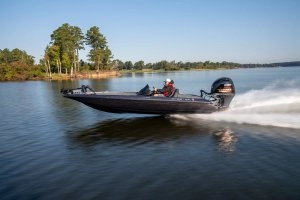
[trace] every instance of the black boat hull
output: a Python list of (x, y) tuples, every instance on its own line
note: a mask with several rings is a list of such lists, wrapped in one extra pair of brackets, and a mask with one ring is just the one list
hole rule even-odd
[(226, 110), (235, 94), (235, 88), (231, 78), (224, 77), (216, 80), (212, 85), (211, 92), (209, 93), (202, 90), (200, 91), (200, 95), (179, 94), (179, 90), (175, 89), (169, 97), (159, 96), (154, 95), (150, 90), (148, 84), (143, 89), (138, 92), (96, 92), (88, 86), (83, 85), (81, 88), (73, 89), (62, 89), (63, 96), (80, 102), (95, 109), (107, 112), (118, 113), (129, 113), (152, 114), (181, 114), (204, 113), (211, 113)]
[(107, 112), (118, 113), (129, 113), (152, 114), (169, 114), (192, 113), (210, 113), (215, 112), (221, 110), (214, 106), (211, 102), (201, 98), (197, 96), (193, 97), (179, 97), (169, 98), (163, 97), (149, 96), (131, 95), (127, 93), (114, 94), (102, 93), (95, 94), (66, 94), (63, 96), (80, 102), (86, 105), (95, 109)]

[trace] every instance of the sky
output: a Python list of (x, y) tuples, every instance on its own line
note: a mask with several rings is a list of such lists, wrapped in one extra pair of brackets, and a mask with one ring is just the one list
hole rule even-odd
[[(34, 56), (37, 63), (41, 59), (46, 47), (51, 41), (50, 35), (64, 23), (81, 28), (84, 35), (90, 27), (98, 26), (101, 33), (106, 37), (108, 46), (112, 51), (113, 59), (136, 62), (142, 60), (146, 63), (155, 63), (163, 60), (179, 62), (198, 62), (203, 61), (220, 62), (224, 61), (242, 63), (265, 63), (295, 61), (300, 61), (300, 0), (0, 0), (0, 49), (12, 49), (17, 48), (25, 51), (30, 55)], [(86, 49), (80, 52), (80, 58), (87, 61), (88, 46)]]

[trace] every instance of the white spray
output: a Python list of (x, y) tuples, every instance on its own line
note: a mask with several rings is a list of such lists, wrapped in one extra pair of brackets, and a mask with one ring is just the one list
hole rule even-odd
[[(197, 119), (213, 121), (220, 121), (233, 123), (246, 124), (254, 124), (261, 125), (282, 127), (300, 129), (300, 89), (291, 87), (278, 87), (284, 84), (278, 82), (259, 90), (251, 90), (245, 93), (241, 94), (237, 94), (234, 98), (230, 106), (230, 109), (224, 112), (208, 114), (198, 114), (185, 116), (181, 116), (181, 119), (185, 118), (191, 120), (197, 120)], [(288, 83), (284, 83), (285, 86), (291, 86), (292, 82)]]

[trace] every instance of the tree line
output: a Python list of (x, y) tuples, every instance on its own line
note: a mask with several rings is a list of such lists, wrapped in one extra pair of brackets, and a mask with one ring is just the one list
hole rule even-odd
[(18, 49), (17, 48), (10, 51), (10, 50), (6, 48), (2, 50), (0, 48), (0, 81), (13, 80), (20, 80), (39, 79), (44, 76), (40, 66), (34, 64), (34, 57), (32, 56), (27, 54), (26, 51)]
[[(6, 48), (2, 50), (0, 48), (0, 80), (19, 80), (38, 79), (42, 79), (46, 77), (51, 78), (53, 73), (60, 75), (64, 74), (68, 74), (72, 77), (82, 70), (107, 70), (111, 69), (111, 64), (112, 54), (107, 44), (106, 38), (100, 31), (99, 27), (93, 26), (84, 34), (80, 28), (76, 26), (72, 26), (66, 23), (56, 29), (50, 36), (50, 41), (44, 50), (43, 59), (39, 60), (39, 64), (35, 64), (34, 57), (28, 54), (23, 50), (17, 48), (10, 51), (10, 50)], [(79, 59), (79, 51), (85, 49), (85, 45), (90, 47), (88, 54), (88, 62), (85, 62)]]
[(237, 68), (241, 67), (241, 64), (230, 62), (222, 61), (224, 62), (213, 62), (209, 61), (201, 62), (181, 62), (169, 61), (171, 62), (164, 60), (158, 62), (152, 63), (145, 63), (143, 60), (133, 63), (130, 61), (123, 62), (120, 60), (115, 60), (111, 63), (114, 69), (123, 70), (158, 70), (170, 71), (175, 70), (182, 70), (203, 69), (228, 69)]
[[(263, 64), (241, 64), (227, 61), (219, 62), (203, 61), (205, 62), (179, 62), (162, 60), (154, 63), (146, 63), (142, 60), (133, 63), (132, 61), (122, 61), (118, 59), (112, 60), (113, 58), (112, 53), (108, 46), (106, 38), (100, 31), (99, 27), (95, 26), (88, 29), (84, 35), (80, 27), (72, 26), (67, 23), (65, 23), (52, 32), (49, 43), (45, 48), (43, 58), (36, 64), (33, 56), (29, 55), (26, 51), (17, 48), (12, 50), (6, 48), (2, 50), (0, 48), (0, 81), (11, 80), (26, 80), (52, 78), (53, 73), (59, 76), (63, 74), (68, 74), (68, 76), (75, 77), (77, 73), (84, 71), (94, 71), (101, 72), (101, 70), (116, 70), (125, 71), (148, 70), (162, 70), (166, 71), (177, 70), (208, 69), (228, 69), (237, 68), (260, 67), (268, 67), (285, 66), (300, 66), (300, 62), (294, 62)], [(84, 49), (87, 45), (90, 49), (87, 55), (88, 61), (79, 60), (79, 52)]]

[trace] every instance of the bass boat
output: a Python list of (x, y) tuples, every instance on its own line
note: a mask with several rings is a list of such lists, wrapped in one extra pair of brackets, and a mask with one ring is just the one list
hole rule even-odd
[(229, 105), (235, 94), (235, 88), (232, 80), (227, 77), (222, 77), (213, 82), (210, 93), (200, 89), (200, 95), (188, 94), (180, 94), (179, 89), (175, 88), (171, 95), (167, 97), (153, 95), (153, 92), (149, 88), (148, 84), (138, 92), (122, 92), (102, 91), (96, 92), (91, 88), (89, 86), (83, 85), (79, 88), (73, 89), (62, 89), (61, 92), (64, 97), (75, 100), (95, 109), (102, 111), (116, 113), (128, 113), (151, 114), (159, 114), (163, 115), (170, 114), (182, 114), (205, 113), (211, 113), (225, 110), (229, 108)]

